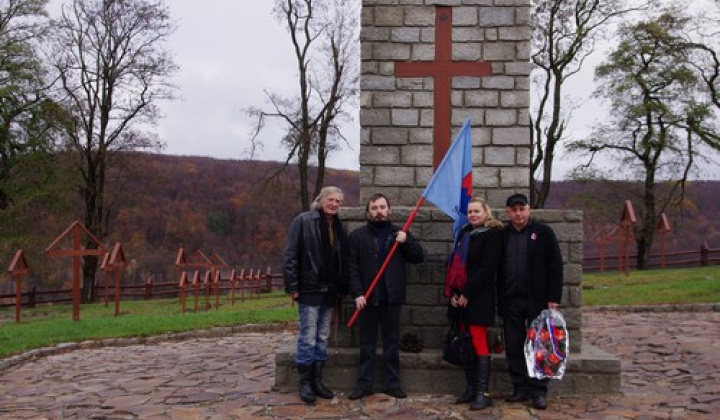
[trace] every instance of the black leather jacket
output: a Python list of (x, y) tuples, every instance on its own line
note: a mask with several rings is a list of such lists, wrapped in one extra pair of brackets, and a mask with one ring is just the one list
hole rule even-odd
[(345, 231), (341, 224), (339, 229), (335, 231), (337, 239), (333, 244), (337, 258), (338, 276), (334, 279), (321, 280), (320, 275), (323, 262), (321, 248), (321, 232), (319, 223), (326, 223), (319, 209), (314, 209), (300, 214), (292, 221), (289, 227), (284, 252), (284, 276), (285, 290), (287, 294), (300, 293), (322, 293), (329, 292), (344, 293), (347, 249), (347, 240)]

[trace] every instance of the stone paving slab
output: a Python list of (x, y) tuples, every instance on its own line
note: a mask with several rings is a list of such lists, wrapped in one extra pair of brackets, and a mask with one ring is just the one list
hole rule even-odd
[(594, 311), (585, 313), (583, 329), (586, 341), (622, 359), (622, 394), (575, 398), (550, 395), (548, 410), (535, 410), (524, 404), (510, 404), (502, 401), (504, 395), (496, 394), (494, 407), (478, 412), (469, 411), (465, 405), (453, 405), (454, 396), (410, 393), (409, 398), (400, 400), (381, 394), (375, 394), (360, 401), (349, 401), (343, 393), (330, 400), (322, 400), (312, 406), (302, 404), (296, 394), (272, 391), (275, 349), (294, 340), (293, 331), (247, 332), (218, 337), (205, 334), (194, 338), (189, 334), (182, 340), (118, 346), (114, 341), (111, 347), (71, 346), (59, 354), (25, 359), (22, 363), (6, 366), (0, 373), (0, 419), (36, 420), (85, 419), (215, 420), (226, 419), (402, 419), (601, 420), (706, 420), (720, 418), (720, 312), (642, 312)]

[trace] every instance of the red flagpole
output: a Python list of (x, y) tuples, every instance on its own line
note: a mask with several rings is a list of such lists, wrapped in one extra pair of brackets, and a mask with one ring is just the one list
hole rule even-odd
[[(367, 300), (374, 290), (380, 278), (384, 272), (390, 260), (393, 256), (399, 244), (398, 242), (394, 242), (386, 258), (368, 289), (364, 294), (364, 298)], [(421, 196), (417, 202), (413, 210), (406, 221), (402, 229), (403, 232), (407, 232), (418, 211), (424, 200), (424, 196)], [(350, 327), (353, 326), (361, 310), (357, 308), (346, 326)]]

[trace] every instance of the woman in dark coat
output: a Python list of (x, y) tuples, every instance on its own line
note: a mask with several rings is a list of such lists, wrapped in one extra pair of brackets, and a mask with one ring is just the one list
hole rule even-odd
[(491, 361), (487, 337), (487, 327), (494, 325), (495, 319), (496, 279), (496, 271), (500, 261), (502, 249), (501, 230), (504, 224), (492, 217), (491, 210), (484, 200), (474, 197), (468, 204), (468, 224), (460, 231), (450, 258), (445, 283), (445, 296), (450, 298), (449, 317), (460, 315), (462, 328), (471, 334), (476, 357), (471, 364), (464, 367), (467, 386), (464, 394), (457, 399), (456, 403), (464, 403), (471, 402), (471, 410), (477, 410), (485, 408), (493, 404), (488, 393)]

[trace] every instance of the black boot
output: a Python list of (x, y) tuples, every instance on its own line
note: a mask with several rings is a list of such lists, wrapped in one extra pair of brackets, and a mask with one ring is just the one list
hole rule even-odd
[(312, 378), (312, 389), (315, 394), (320, 397), (326, 399), (332, 399), (335, 394), (322, 383), (323, 375), (323, 370), (325, 361), (316, 361), (313, 363)]
[(470, 402), (475, 398), (477, 391), (477, 363), (477, 357), (474, 357), (472, 363), (467, 365), (463, 366), (465, 375), (466, 383), (466, 388), (464, 392), (461, 396), (456, 399), (455, 404), (462, 404)]
[(302, 401), (306, 403), (314, 403), (316, 399), (311, 385), (312, 381), (312, 372), (313, 364), (297, 364), (297, 368), (299, 377), (299, 394)]
[(522, 402), (527, 401), (530, 397), (529, 391), (525, 388), (514, 384), (514, 389), (513, 394), (505, 399), (506, 402)]
[(480, 410), (488, 407), (492, 405), (492, 402), (488, 393), (490, 374), (490, 364), (491, 360), (490, 356), (479, 356), (478, 359), (477, 392), (474, 399), (471, 404), (470, 409), (473, 410)]

